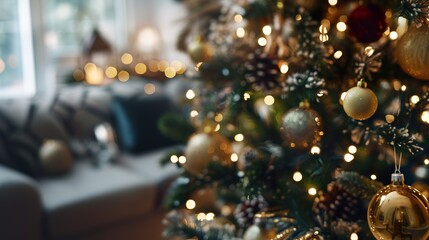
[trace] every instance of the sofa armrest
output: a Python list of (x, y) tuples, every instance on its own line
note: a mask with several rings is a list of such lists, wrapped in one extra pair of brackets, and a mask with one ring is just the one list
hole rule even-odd
[(32, 240), (41, 239), (41, 224), (42, 212), (41, 199), (37, 189), (36, 182), (22, 174), (6, 167), (0, 165), (0, 239), (11, 239)]

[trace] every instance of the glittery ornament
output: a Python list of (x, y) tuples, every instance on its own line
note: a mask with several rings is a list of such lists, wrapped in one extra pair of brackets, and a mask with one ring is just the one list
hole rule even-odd
[(224, 165), (228, 165), (232, 163), (230, 158), (232, 151), (230, 142), (223, 136), (216, 132), (211, 132), (209, 133), (197, 133), (191, 136), (188, 142), (184, 153), (186, 158), (186, 162), (182, 165), (184, 169), (193, 174), (198, 175), (203, 174), (209, 164), (213, 161), (217, 161)]
[(368, 224), (372, 233), (377, 240), (398, 239), (421, 240), (427, 240), (429, 236), (429, 204), (426, 198), (416, 189), (410, 186), (404, 184), (404, 175), (396, 172), (392, 175), (392, 183), (382, 189), (374, 196), (369, 205), (368, 210)]
[(347, 24), (350, 34), (356, 38), (359, 42), (364, 43), (369, 43), (374, 42), (380, 39), (387, 26), (385, 19), (385, 14), (383, 10), (376, 6), (371, 4), (369, 5), (361, 5), (359, 6), (351, 12), (347, 19)]
[(280, 130), (285, 143), (289, 146), (293, 148), (302, 149), (306, 149), (316, 144), (321, 140), (321, 136), (323, 135), (321, 118), (317, 112), (310, 108), (308, 102), (304, 102), (300, 104), (300, 107), (289, 110), (283, 117)]
[(422, 80), (429, 80), (429, 69), (428, 65), (429, 61), (429, 26), (424, 25), (419, 28), (412, 27), (401, 37), (397, 44), (396, 49), (396, 53), (398, 62), (402, 69), (409, 75), (415, 78)]
[(324, 238), (320, 233), (320, 231), (316, 230), (312, 231), (310, 231), (297, 238), (293, 239), (296, 240), (324, 240)]
[(378, 101), (376, 96), (374, 92), (366, 87), (366, 83), (359, 81), (357, 86), (352, 88), (348, 90), (343, 102), (343, 106), (344, 110), (348, 116), (354, 119), (359, 120), (365, 120), (369, 118), (376, 112), (378, 105)]

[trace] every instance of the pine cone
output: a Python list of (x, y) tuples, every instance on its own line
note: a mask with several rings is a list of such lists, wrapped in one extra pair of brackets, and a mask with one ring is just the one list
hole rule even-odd
[(247, 199), (242, 202), (238, 204), (234, 212), (234, 216), (237, 221), (241, 227), (246, 228), (253, 224), (255, 214), (261, 211), (266, 209), (268, 205), (264, 198), (262, 196), (258, 196), (251, 199)]
[(280, 70), (278, 64), (278, 60), (274, 58), (270, 58), (267, 54), (257, 51), (248, 55), (248, 59), (245, 63), (245, 78), (248, 84), (252, 85), (255, 90), (271, 90), (280, 87), (279, 76), (280, 78)]
[(329, 217), (330, 220), (337, 220), (341, 219), (347, 221), (353, 221), (358, 219), (360, 214), (364, 211), (362, 204), (359, 198), (356, 197), (351, 194), (344, 188), (336, 182), (329, 183), (327, 188), (327, 192), (319, 192), (319, 197), (316, 197), (314, 202), (313, 209), (319, 219), (327, 220), (326, 217)]

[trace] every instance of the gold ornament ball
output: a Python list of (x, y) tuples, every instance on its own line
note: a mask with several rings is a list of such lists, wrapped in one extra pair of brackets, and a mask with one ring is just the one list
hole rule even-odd
[(396, 48), (396, 54), (398, 62), (401, 67), (406, 73), (415, 78), (422, 80), (429, 80), (429, 26), (424, 25), (419, 28), (412, 27), (404, 34), (398, 42)]
[(194, 41), (189, 44), (187, 49), (188, 53), (192, 60), (196, 63), (209, 61), (212, 58), (213, 54), (213, 50), (211, 46), (207, 43), (199, 41)]
[(370, 89), (363, 87), (357, 86), (348, 90), (345, 97), (343, 102), (343, 106), (344, 110), (348, 116), (354, 119), (359, 120), (365, 120), (369, 118), (376, 112), (378, 105), (378, 101), (376, 96), (374, 92)]
[(197, 133), (191, 136), (188, 142), (184, 153), (186, 158), (186, 162), (182, 165), (184, 169), (191, 173), (195, 175), (199, 175), (203, 174), (210, 162), (214, 161), (218, 161), (224, 165), (229, 165), (232, 163), (231, 159), (232, 148), (230, 142), (223, 136), (216, 132), (212, 132), (208, 133)]
[(321, 118), (317, 112), (309, 108), (301, 107), (289, 110), (283, 117), (280, 130), (284, 141), (287, 145), (293, 148), (302, 149), (306, 149), (316, 144), (320, 141), (323, 134)]
[(73, 159), (72, 154), (69, 148), (63, 141), (57, 140), (46, 140), (43, 144), (39, 150), (39, 156), (43, 170), (46, 174), (58, 174), (63, 173), (67, 171), (72, 167), (73, 163)]
[(416, 189), (403, 183), (403, 174), (392, 174), (392, 184), (388, 185), (382, 189), (374, 196), (369, 205), (367, 218), (370, 229), (372, 233), (377, 240), (400, 239), (427, 240), (429, 236), (429, 204), (426, 198)]

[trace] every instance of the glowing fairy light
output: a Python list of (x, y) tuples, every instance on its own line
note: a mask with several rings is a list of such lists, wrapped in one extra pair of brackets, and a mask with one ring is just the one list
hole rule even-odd
[(187, 99), (191, 100), (195, 98), (196, 94), (195, 93), (192, 89), (189, 89), (186, 93), (185, 95)]
[(377, 178), (378, 177), (374, 174), (373, 174), (369, 177), (373, 180), (376, 180)]
[(232, 153), (230, 158), (232, 162), (237, 162), (238, 160), (238, 155), (236, 153)]
[(320, 147), (316, 146), (313, 146), (310, 151), (312, 153), (310, 154), (317, 155), (315, 154), (320, 154), (321, 150)]
[(240, 133), (238, 135), (237, 133), (234, 137), (234, 140), (237, 142), (242, 142), (244, 139), (244, 135)]
[(285, 63), (283, 63), (280, 67), (280, 71), (282, 74), (286, 74), (289, 70), (289, 66)]
[(352, 162), (354, 159), (354, 155), (350, 154), (351, 153), (346, 153), (344, 156), (344, 160), (347, 162)]
[(190, 210), (194, 209), (196, 206), (196, 202), (194, 200), (190, 199), (186, 201), (186, 208)]
[(343, 54), (342, 51), (339, 50), (335, 52), (333, 56), (334, 56), (335, 59), (340, 59), (341, 58)]
[(263, 37), (260, 37), (258, 40), (258, 44), (261, 46), (266, 46), (267, 43), (267, 39)]
[(269, 106), (273, 105), (275, 102), (275, 100), (273, 96), (269, 95), (267, 95), (264, 99), (264, 103)]
[(272, 31), (272, 30), (271, 26), (267, 25), (265, 25), (262, 30), (262, 31), (264, 34), (265, 35), (270, 35)]
[(415, 95), (414, 95), (410, 98), (410, 102), (413, 104), (417, 104), (420, 100), (419, 96)]
[(338, 22), (336, 25), (337, 30), (341, 32), (343, 32), (347, 30), (347, 26), (345, 22)]
[(398, 37), (398, 33), (395, 31), (391, 31), (389, 34), (389, 38), (392, 40), (396, 40)]
[(190, 116), (193, 117), (199, 116), (197, 115), (199, 114), (198, 111), (194, 110), (193, 110), (190, 112)]
[(241, 27), (239, 27), (238, 29), (237, 27), (236, 34), (238, 38), (242, 38), (245, 37), (245, 29)]
[(357, 147), (353, 145), (350, 145), (348, 148), (348, 152), (351, 154), (355, 154), (357, 151)]
[(317, 194), (317, 190), (314, 188), (309, 188), (308, 190), (308, 194), (312, 196), (316, 195)]
[(332, 6), (333, 6), (337, 5), (338, 1), (339, 0), (328, 0), (328, 3)]
[(185, 156), (181, 156), (178, 158), (178, 162), (182, 164), (186, 163), (186, 157)]
[(179, 160), (178, 156), (174, 155), (173, 155), (170, 157), (170, 161), (173, 163), (177, 163)]
[(299, 182), (303, 179), (303, 175), (298, 171), (293, 174), (293, 179), (295, 182)]

